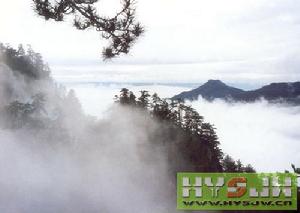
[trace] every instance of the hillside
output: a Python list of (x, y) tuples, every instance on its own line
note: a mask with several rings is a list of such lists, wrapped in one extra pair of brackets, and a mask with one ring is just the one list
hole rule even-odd
[(195, 100), (200, 96), (205, 99), (210, 101), (218, 98), (223, 99), (227, 101), (235, 101), (252, 102), (261, 98), (274, 102), (285, 102), (295, 104), (300, 104), (300, 82), (286, 83), (272, 83), (261, 88), (254, 90), (247, 91), (229, 86), (219, 80), (211, 80), (197, 88), (190, 91), (183, 92), (173, 97), (172, 99)]
[(219, 80), (209, 80), (208, 82), (197, 88), (190, 91), (184, 92), (181, 93), (173, 97), (173, 99), (183, 99), (194, 100), (198, 99), (199, 95), (208, 100), (212, 100), (216, 98), (224, 98), (233, 97), (243, 93), (244, 92), (243, 90), (228, 86), (226, 84)]

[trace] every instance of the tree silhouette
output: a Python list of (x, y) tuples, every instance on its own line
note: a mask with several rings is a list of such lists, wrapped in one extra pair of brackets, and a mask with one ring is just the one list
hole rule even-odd
[(148, 92), (149, 91), (143, 90), (141, 91), (140, 92), (140, 97), (138, 98), (137, 105), (142, 108), (145, 109), (147, 109), (149, 105), (149, 98), (150, 96)]
[(136, 105), (136, 97), (132, 91), (130, 91), (129, 94), (129, 104), (132, 105)]
[(122, 88), (120, 92), (121, 93), (119, 98), (119, 102), (122, 104), (129, 104), (129, 90), (126, 88)]
[(123, 105), (128, 105), (135, 106), (137, 104), (136, 101), (136, 97), (132, 91), (130, 91), (126, 88), (122, 88), (120, 92), (120, 95), (115, 95), (115, 102), (118, 103), (122, 104)]
[(194, 109), (190, 106), (186, 106), (183, 101), (162, 99), (155, 93), (150, 97), (148, 91), (140, 91), (141, 94), (137, 101), (134, 95), (130, 90), (123, 88), (120, 92), (120, 96), (116, 95), (115, 98), (116, 103), (136, 108), (138, 110), (142, 109), (142, 111), (148, 113), (149, 116), (158, 120), (163, 124), (162, 128), (164, 129), (163, 134), (154, 135), (152, 139), (157, 143), (158, 141), (162, 141), (162, 145), (165, 146), (167, 152), (167, 156), (173, 172), (179, 171), (210, 172), (256, 172), (251, 165), (243, 166), (240, 160), (236, 161), (228, 155), (223, 158), (223, 153), (220, 147), (220, 143), (217, 135), (214, 126), (209, 123), (205, 123), (203, 117)]
[(144, 29), (139, 22), (136, 21), (135, 14), (135, 0), (121, 0), (122, 4), (122, 9), (112, 17), (104, 17), (97, 14), (95, 4), (100, 0), (58, 0), (52, 3), (48, 0), (33, 0), (36, 11), (38, 15), (42, 16), (47, 20), (52, 19), (56, 21), (63, 21), (66, 15), (73, 15), (73, 26), (82, 31), (88, 28), (94, 28), (101, 33), (102, 38), (109, 40), (109, 45), (103, 49), (102, 54), (104, 59), (110, 59), (123, 53), (128, 54), (129, 50), (138, 37), (144, 32)]
[(17, 52), (20, 57), (25, 56), (25, 52), (24, 48), (22, 44), (21, 43), (18, 47), (18, 51)]
[(34, 51), (29, 44), (26, 51), (25, 51), (23, 46), (19, 44), (18, 50), (15, 49), (8, 45), (4, 45), (0, 42), (0, 62), (4, 63), (11, 68), (13, 72), (17, 72), (22, 74), (28, 78), (37, 80), (38, 79), (49, 79), (50, 75), (50, 70), (47, 64), (45, 64), (41, 55), (41, 54), (34, 52)]
[(34, 111), (39, 114), (43, 113), (47, 113), (45, 109), (45, 101), (46, 103), (45, 95), (43, 93), (39, 93), (37, 94), (32, 97), (33, 101), (32, 102), (32, 106)]
[(23, 127), (28, 121), (29, 120), (29, 116), (34, 112), (34, 110), (31, 104), (27, 103), (22, 103), (18, 101), (15, 101), (11, 103), (6, 107), (6, 115), (9, 119), (6, 120), (10, 122), (7, 122), (6, 124), (9, 128), (16, 129)]
[[(204, 123), (201, 125), (200, 132), (200, 137), (203, 142), (209, 147), (209, 159), (211, 160), (212, 164), (217, 165), (216, 170), (221, 171), (222, 169), (220, 165), (223, 157), (223, 153), (219, 147), (220, 145), (217, 134), (216, 134), (214, 126), (209, 123)], [(238, 162), (242, 165), (240, 161), (236, 161)]]
[(154, 116), (158, 116), (159, 115), (160, 107), (161, 100), (157, 93), (154, 93), (151, 98), (152, 98), (152, 101), (151, 108)]
[(151, 98), (151, 102), (150, 107), (151, 107), (150, 109), (153, 116), (161, 120), (175, 120), (171, 117), (174, 117), (174, 113), (173, 115), (172, 112), (168, 102), (164, 99), (162, 99), (156, 94), (158, 93), (154, 93)]
[(184, 113), (183, 118), (183, 126), (186, 131), (189, 131), (193, 134), (199, 135), (200, 133), (201, 126), (203, 121), (203, 117), (194, 109), (190, 106), (186, 106), (184, 104), (182, 108)]
[(229, 172), (250, 173), (254, 173), (256, 172), (254, 168), (249, 164), (246, 166), (243, 165), (240, 160), (234, 161), (235, 160), (228, 155), (227, 154), (224, 158), (222, 163), (224, 172)]
[(238, 169), (236, 163), (233, 158), (228, 155), (227, 154), (223, 160), (223, 166), (224, 172), (235, 172), (239, 171), (236, 169)]

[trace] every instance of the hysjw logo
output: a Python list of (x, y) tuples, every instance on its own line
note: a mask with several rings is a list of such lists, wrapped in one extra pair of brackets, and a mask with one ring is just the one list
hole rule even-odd
[(177, 178), (177, 193), (178, 209), (204, 210), (244, 210), (258, 209), (265, 210), (295, 210), (297, 207), (297, 177), (295, 174), (283, 173), (267, 174), (245, 173), (178, 173)]

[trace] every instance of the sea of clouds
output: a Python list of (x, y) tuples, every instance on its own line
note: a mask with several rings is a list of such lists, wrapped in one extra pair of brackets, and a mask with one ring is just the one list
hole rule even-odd
[[(215, 125), (221, 143), (221, 147), (225, 153), (228, 153), (236, 159), (241, 159), (244, 164), (251, 163), (259, 172), (282, 172), (285, 170), (291, 170), (291, 162), (300, 166), (300, 131), (300, 106), (289, 106), (281, 104), (270, 104), (264, 100), (260, 100), (253, 103), (228, 103), (221, 100), (216, 100), (212, 102), (208, 102), (200, 97), (198, 101), (189, 102), (199, 113), (205, 117), (205, 120)], [(121, 88), (126, 87), (138, 94), (139, 90), (147, 90), (151, 93), (156, 92), (162, 97), (166, 98), (190, 89), (189, 87), (164, 85), (148, 85), (138, 86), (130, 84), (66, 84), (67, 88), (74, 89), (81, 102), (86, 113), (99, 117), (105, 116), (107, 110), (112, 103), (114, 95), (118, 94)]]
[[(112, 106), (114, 95), (118, 94), (121, 88), (126, 87), (137, 93), (142, 90), (147, 90), (151, 93), (156, 92), (162, 97), (170, 97), (182, 91), (192, 89), (187, 86), (174, 86), (159, 84), (81, 83), (71, 83), (65, 84), (67, 90), (74, 89), (81, 103), (85, 113), (100, 119), (92, 124), (77, 109), (72, 102), (64, 101), (52, 94), (53, 88), (45, 82), (37, 82), (28, 86), (23, 79), (13, 75), (8, 68), (1, 66), (0, 73), (0, 106), (4, 106), (15, 99), (22, 101), (28, 101), (31, 95), (40, 90), (46, 93), (52, 104), (60, 104), (65, 115), (60, 125), (55, 130), (23, 128), (15, 130), (0, 128), (0, 185), (2, 189), (0, 193), (0, 212), (26, 212), (30, 213), (39, 212), (99, 212), (99, 208), (104, 212), (175, 212), (175, 190), (172, 184), (173, 177), (168, 174), (168, 164), (162, 147), (156, 146), (149, 146), (151, 135), (160, 131), (160, 125), (144, 114), (125, 109)], [(283, 171), (290, 168), (291, 163), (298, 165), (300, 161), (299, 156), (300, 146), (298, 142), (300, 122), (300, 107), (293, 107), (281, 105), (272, 105), (262, 100), (251, 104), (235, 103), (226, 103), (220, 100), (209, 102), (201, 99), (190, 103), (207, 121), (215, 124), (220, 141), (222, 149), (236, 159), (241, 159), (244, 164), (250, 163), (259, 171)], [(66, 144), (54, 138), (66, 129), (73, 140)], [(5, 91), (6, 83), (12, 92), (9, 97)], [(48, 101), (47, 108), (51, 108)]]

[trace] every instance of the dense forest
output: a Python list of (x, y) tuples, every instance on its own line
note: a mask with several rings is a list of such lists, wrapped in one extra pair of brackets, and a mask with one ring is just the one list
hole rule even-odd
[[(176, 172), (256, 172), (251, 165), (244, 165), (240, 160), (236, 160), (222, 152), (216, 129), (213, 125), (205, 121), (203, 117), (194, 109), (183, 102), (176, 100), (162, 99), (156, 94), (151, 95), (146, 91), (141, 91), (138, 96), (124, 87), (115, 97), (115, 102), (105, 118), (100, 120), (86, 115), (82, 111), (80, 103), (72, 90), (68, 91), (61, 86), (55, 83), (51, 77), (50, 70), (40, 54), (33, 51), (30, 45), (25, 49), (21, 44), (17, 50), (8, 45), (0, 44), (0, 136), (3, 140), (7, 137), (8, 144), (11, 140), (24, 146), (28, 143), (29, 150), (43, 150), (41, 155), (48, 153), (48, 149), (53, 150), (45, 162), (46, 166), (53, 156), (58, 159), (67, 152), (70, 156), (71, 162), (76, 161), (73, 166), (79, 171), (78, 175), (86, 175), (93, 168), (93, 177), (102, 178), (101, 171), (112, 171), (118, 174), (118, 167), (126, 176), (131, 177), (127, 172), (134, 171), (145, 173), (142, 177), (151, 182), (156, 173), (160, 171), (159, 178), (166, 178), (169, 182), (169, 187), (172, 203), (174, 204), (176, 198), (175, 187)], [(156, 196), (161, 193), (159, 187), (152, 193)], [(0, 179), (5, 178), (8, 173), (1, 171)], [(172, 207), (162, 207), (162, 212), (166, 212), (163, 208), (174, 209), (175, 205), (170, 205)], [(7, 201), (5, 196), (0, 203), (1, 205)], [(116, 210), (108, 210), (105, 212), (116, 212)], [(87, 163), (83, 170), (81, 165)], [(66, 189), (63, 193), (71, 193)], [(123, 195), (118, 191), (122, 199), (124, 199)], [(101, 207), (108, 205), (100, 203)], [(70, 177), (74, 178), (72, 172)], [(60, 180), (63, 184), (64, 180)]]

